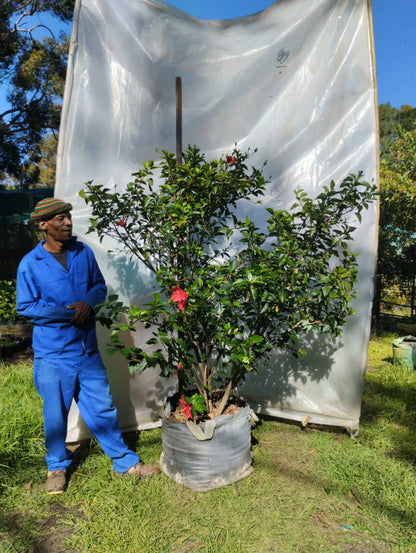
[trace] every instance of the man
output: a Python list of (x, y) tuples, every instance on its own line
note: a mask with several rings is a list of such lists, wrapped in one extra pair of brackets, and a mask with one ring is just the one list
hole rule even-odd
[(68, 411), (74, 398), (86, 423), (104, 451), (112, 459), (113, 473), (134, 475), (140, 478), (148, 478), (159, 472), (159, 467), (142, 464), (137, 455), (124, 444), (117, 421), (117, 413), (110, 394), (106, 371), (97, 348), (95, 321), (96, 306), (104, 301), (106, 294), (106, 286), (92, 251), (89, 247), (72, 236), (71, 204), (55, 198), (49, 198), (39, 201), (30, 216), (47, 237), (22, 259), (17, 272), (17, 312), (33, 322), (34, 378), (35, 385), (43, 401), (45, 440), (47, 451), (46, 460), (48, 468), (46, 491), (50, 494), (60, 494), (66, 490), (66, 470), (72, 460), (72, 454), (65, 446)]

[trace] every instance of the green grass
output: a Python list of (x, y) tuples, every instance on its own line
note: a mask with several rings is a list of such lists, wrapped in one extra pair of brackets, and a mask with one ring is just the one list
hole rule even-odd
[[(359, 437), (353, 441), (345, 432), (319, 428), (300, 429), (299, 425), (265, 419), (253, 431), (254, 474), (237, 483), (211, 492), (197, 493), (176, 484), (162, 474), (147, 482), (136, 482), (128, 478), (113, 478), (110, 461), (94, 441), (79, 459), (79, 463), (71, 478), (67, 493), (61, 496), (47, 496), (44, 492), (45, 467), (42, 428), (41, 403), (33, 387), (30, 364), (0, 366), (0, 553), (43, 552), (116, 553), (264, 553), (273, 551), (283, 553), (416, 553), (416, 371), (392, 364), (391, 334), (376, 337), (370, 344), (369, 360)], [(145, 462), (157, 462), (161, 452), (160, 429), (128, 434), (125, 438), (136, 447)]]

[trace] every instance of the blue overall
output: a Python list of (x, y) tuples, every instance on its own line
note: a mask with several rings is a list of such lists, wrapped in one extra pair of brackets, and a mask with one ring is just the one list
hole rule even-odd
[(22, 259), (17, 272), (16, 310), (34, 324), (33, 334), (34, 364), (34, 383), (43, 401), (44, 430), (47, 452), (46, 459), (48, 470), (65, 469), (72, 462), (72, 453), (65, 447), (68, 413), (73, 398), (76, 402), (84, 420), (104, 451), (112, 459), (114, 471), (123, 473), (138, 462), (139, 458), (123, 441), (117, 419), (117, 412), (110, 393), (106, 370), (98, 351), (94, 316), (85, 326), (75, 326), (70, 321), (76, 312), (65, 308), (77, 301), (83, 301), (96, 310), (96, 306), (104, 301), (106, 294), (106, 286), (92, 251), (89, 247), (73, 238), (68, 249), (68, 271), (40, 243)]

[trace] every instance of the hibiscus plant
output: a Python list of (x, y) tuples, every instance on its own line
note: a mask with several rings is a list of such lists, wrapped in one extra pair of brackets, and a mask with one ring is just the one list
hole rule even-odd
[[(175, 155), (164, 151), (158, 162), (146, 162), (123, 190), (109, 189), (90, 181), (80, 193), (92, 210), (88, 232), (96, 232), (101, 240), (106, 236), (116, 241), (121, 251), (138, 260), (154, 274), (156, 291), (139, 305), (123, 305), (115, 295), (109, 297), (102, 312), (101, 321), (111, 328), (111, 351), (119, 351), (127, 359), (131, 373), (156, 366), (163, 376), (178, 376), (179, 396), (188, 418), (200, 420), (222, 414), (234, 390), (249, 372), (257, 370), (274, 347), (287, 350), (296, 355), (302, 354), (301, 335), (313, 329), (339, 337), (348, 316), (353, 313), (350, 302), (355, 295), (353, 285), (357, 278), (356, 254), (349, 250), (355, 225), (376, 194), (375, 187), (362, 180), (362, 173), (347, 176), (337, 187), (333, 181), (313, 200), (302, 189), (295, 193), (296, 199), (289, 211), (261, 207), (260, 197), (264, 194), (267, 183), (262, 170), (247, 165), (250, 153), (235, 149), (232, 154), (208, 162), (197, 147), (188, 147), (181, 164), (177, 164)], [(127, 346), (122, 337), (124, 331), (140, 332), (143, 327), (152, 329), (152, 337), (142, 346)], [(265, 230), (259, 229), (245, 212), (252, 210), (253, 202), (264, 211)]]

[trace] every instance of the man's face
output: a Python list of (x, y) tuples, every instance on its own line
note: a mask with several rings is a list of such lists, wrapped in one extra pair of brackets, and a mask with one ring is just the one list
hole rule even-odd
[(63, 243), (67, 242), (71, 239), (72, 235), (72, 220), (70, 212), (64, 212), (66, 213), (57, 214), (52, 218), (46, 221), (39, 221), (39, 228), (47, 233), (47, 239)]

